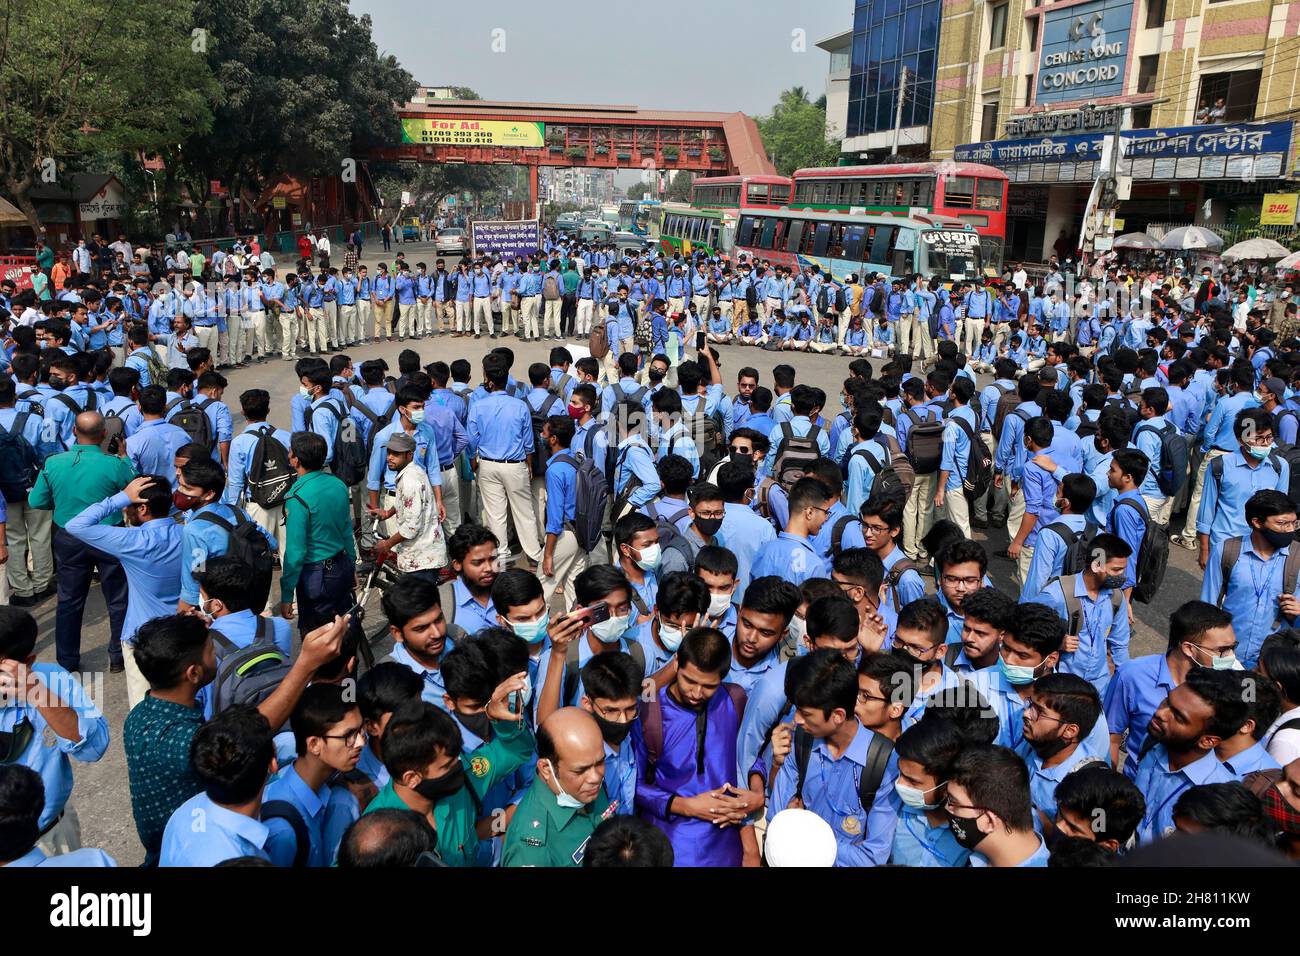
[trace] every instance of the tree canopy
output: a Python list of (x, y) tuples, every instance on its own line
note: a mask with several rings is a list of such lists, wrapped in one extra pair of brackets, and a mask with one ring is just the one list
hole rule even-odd
[(833, 166), (839, 162), (840, 143), (826, 138), (826, 120), (825, 97), (819, 97), (815, 103), (809, 101), (807, 91), (797, 86), (783, 92), (770, 115), (755, 118), (766, 150), (771, 157), (780, 175), (789, 175), (796, 169), (807, 167)]

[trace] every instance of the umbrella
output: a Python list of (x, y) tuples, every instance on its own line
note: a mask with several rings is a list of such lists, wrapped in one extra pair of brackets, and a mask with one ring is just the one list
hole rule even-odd
[(1215, 251), (1221, 248), (1223, 244), (1223, 240), (1211, 231), (1197, 226), (1188, 226), (1172, 230), (1163, 237), (1160, 244), (1161, 248), (1167, 250), (1202, 250)]
[(1294, 252), (1274, 264), (1275, 268), (1283, 270), (1291, 270), (1300, 268), (1300, 252)]
[(1256, 237), (1238, 243), (1223, 252), (1223, 257), (1239, 260), (1259, 260), (1278, 259), (1288, 255), (1288, 250), (1277, 241), (1264, 237)]
[(1121, 235), (1114, 240), (1114, 248), (1121, 249), (1155, 250), (1160, 248), (1160, 242), (1144, 232), (1134, 232)]

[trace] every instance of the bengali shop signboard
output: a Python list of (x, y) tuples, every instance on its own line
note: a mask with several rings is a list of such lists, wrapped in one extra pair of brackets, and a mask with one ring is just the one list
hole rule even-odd
[(540, 122), (467, 120), (455, 119), (407, 118), (402, 120), (403, 143), (419, 145), (445, 145), (538, 148), (544, 148), (545, 124)]
[(535, 253), (540, 247), (540, 222), (536, 219), (519, 221), (476, 221), (471, 225), (472, 255), (489, 252), (507, 258), (517, 258)]

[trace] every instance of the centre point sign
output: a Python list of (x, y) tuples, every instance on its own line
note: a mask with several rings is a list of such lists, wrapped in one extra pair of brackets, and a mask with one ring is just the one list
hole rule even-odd
[(1086, 100), (1118, 95), (1123, 92), (1133, 14), (1133, 0), (1094, 0), (1044, 14), (1043, 32), (1035, 102), (1040, 103)]

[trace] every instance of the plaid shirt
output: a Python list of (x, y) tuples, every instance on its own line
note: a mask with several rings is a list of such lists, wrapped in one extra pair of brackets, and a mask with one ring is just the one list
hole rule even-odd
[(203, 789), (191, 768), (190, 759), (191, 742), (203, 722), (203, 710), (198, 707), (188, 707), (156, 698), (150, 694), (131, 710), (124, 723), (123, 739), (126, 755), (132, 810), (139, 836), (145, 847), (147, 862), (156, 862), (161, 848), (163, 833), (169, 818), (178, 807)]
[(354, 270), (358, 263), (358, 256), (354, 249), (349, 249), (344, 253), (343, 267), (345, 270), (350, 269)]

